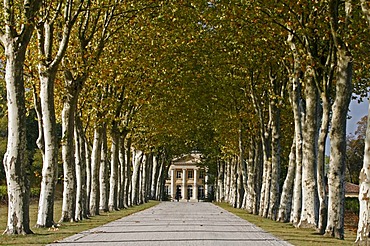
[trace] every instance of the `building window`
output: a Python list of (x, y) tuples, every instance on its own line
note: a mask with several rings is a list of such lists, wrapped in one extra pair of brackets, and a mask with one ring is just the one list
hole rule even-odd
[(176, 174), (176, 178), (181, 179), (182, 177), (182, 171), (177, 171)]
[(205, 178), (204, 177), (204, 170), (200, 170), (199, 177), (201, 179)]
[(188, 179), (192, 179), (193, 177), (193, 170), (188, 170)]

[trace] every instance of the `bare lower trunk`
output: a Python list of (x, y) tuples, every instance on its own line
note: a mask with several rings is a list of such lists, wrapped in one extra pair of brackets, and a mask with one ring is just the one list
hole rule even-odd
[(329, 126), (330, 104), (326, 96), (322, 96), (322, 119), (319, 136), (318, 142), (317, 165), (317, 184), (319, 203), (319, 219), (317, 229), (319, 233), (323, 234), (325, 230), (326, 226), (327, 218), (327, 196), (326, 192), (325, 169), (325, 148), (328, 131)]
[(115, 125), (113, 125), (111, 133), (112, 142), (111, 145), (111, 162), (110, 175), (110, 179), (109, 206), (109, 211), (117, 210), (118, 208), (117, 204), (118, 186), (118, 171), (119, 143), (119, 139), (118, 130)]
[(75, 114), (77, 106), (77, 95), (78, 91), (73, 86), (73, 82), (65, 78), (66, 82), (67, 94), (64, 98), (62, 114), (62, 154), (64, 177), (63, 183), (64, 185), (63, 194), (62, 215), (60, 221), (61, 222), (75, 221), (76, 192), (76, 174), (74, 152), (74, 147), (73, 142), (74, 132)]
[(40, 66), (39, 71), (41, 84), (40, 92), (42, 116), (44, 140), (45, 147), (44, 151), (42, 177), (37, 222), (35, 227), (51, 227), (54, 223), (54, 197), (57, 172), (57, 167), (58, 147), (56, 131), (55, 109), (54, 104), (54, 82), (56, 74), (56, 69), (49, 71), (44, 71), (46, 68)]
[(254, 157), (255, 157), (254, 147), (254, 143), (252, 139), (251, 138), (249, 149), (249, 156), (247, 164), (247, 170), (248, 174), (247, 183), (247, 187), (248, 191), (246, 192), (246, 196), (245, 209), (250, 213), (255, 213), (256, 201), (256, 193), (255, 191), (257, 186), (256, 183), (258, 179), (257, 176), (259, 176), (255, 173), (255, 169), (256, 165)]
[(273, 220), (277, 220), (277, 214), (279, 206), (279, 199), (280, 189), (279, 185), (280, 173), (280, 154), (281, 150), (280, 141), (280, 110), (274, 103), (271, 107), (272, 114), (271, 135), (271, 180), (270, 197), (268, 217)]
[(302, 209), (301, 218), (298, 227), (309, 228), (316, 228), (316, 211), (317, 207), (316, 200), (317, 189), (316, 184), (316, 169), (317, 165), (316, 161), (317, 145), (317, 105), (318, 93), (314, 82), (312, 70), (308, 70), (306, 74), (306, 86), (305, 90), (306, 100), (306, 116), (303, 131), (303, 151), (302, 174)]
[(29, 172), (26, 155), (26, 115), (23, 73), (24, 56), (28, 42), (16, 44), (8, 38), (9, 43), (5, 43), (6, 66), (5, 71), (5, 77), (7, 92), (8, 128), (8, 135), (7, 150), (4, 156), (3, 162), (6, 175), (8, 198), (8, 215), (7, 226), (3, 234), (31, 234), (29, 223), (29, 197), (30, 187), (27, 173)]
[(91, 182), (92, 178), (91, 167), (91, 149), (86, 139), (84, 137), (84, 146), (81, 147), (84, 148), (85, 153), (86, 169), (86, 191), (85, 189), (86, 195), (86, 204), (85, 210), (87, 211), (87, 215), (90, 216), (90, 206), (91, 188)]
[(220, 202), (224, 202), (225, 198), (224, 193), (224, 178), (225, 174), (224, 172), (225, 168), (225, 164), (223, 160), (218, 160), (218, 177), (217, 194), (216, 201)]
[(280, 203), (277, 220), (281, 222), (289, 222), (290, 218), (291, 209), (293, 192), (293, 188), (295, 172), (296, 162), (296, 148), (295, 139), (293, 139), (293, 143), (291, 149), (291, 151), (289, 157), (289, 164), (287, 174), (282, 190), (281, 198)]
[[(363, 165), (360, 175), (360, 182), (359, 201), (360, 207), (359, 216), (359, 220), (357, 234), (356, 243), (362, 245), (368, 245), (369, 226), (370, 216), (369, 217), (370, 207), (370, 200), (369, 196), (370, 192), (370, 117), (368, 116), (368, 118), (366, 133), (365, 146)], [(362, 10), (364, 14), (368, 21), (368, 22), (370, 28), (370, 8), (368, 5), (366, 0), (361, 0)], [(370, 105), (369, 109), (368, 114), (370, 116)]]
[(100, 191), (99, 199), (100, 197), (99, 206), (99, 210), (104, 212), (108, 211), (109, 186), (108, 184), (109, 170), (108, 166), (109, 164), (107, 156), (108, 154), (107, 131), (107, 127), (105, 123), (104, 122), (102, 129), (102, 138), (101, 153), (100, 157), (99, 174), (99, 193)]
[(290, 221), (296, 226), (300, 221), (302, 205), (302, 141), (302, 111), (301, 82), (301, 66), (300, 57), (296, 48), (295, 44), (293, 40), (294, 36), (290, 34), (287, 40), (294, 57), (293, 70), (291, 76), (291, 84), (287, 87), (289, 87), (289, 95), (290, 101), (292, 108), (294, 120), (294, 135), (296, 147), (296, 165), (294, 181), (293, 192), (293, 201), (292, 206), (291, 217)]
[(126, 163), (125, 168), (125, 175), (124, 200), (124, 206), (127, 207), (131, 206), (132, 205), (131, 198), (131, 192), (130, 190), (132, 174), (131, 173), (132, 164), (131, 155), (131, 138), (128, 138), (126, 142), (124, 143), (126, 144), (125, 151), (126, 149), (125, 158), (126, 158), (125, 163)]
[(132, 192), (131, 197), (133, 206), (134, 205), (138, 205), (139, 203), (139, 183), (140, 167), (143, 156), (143, 152), (138, 150), (135, 150), (134, 155), (133, 165), (132, 180), (132, 185), (131, 183), (132, 188)]
[(127, 206), (127, 202), (125, 205), (125, 198), (124, 198), (126, 193), (125, 182), (127, 173), (126, 169), (126, 165), (127, 166), (125, 153), (126, 153), (125, 147), (125, 143), (126, 135), (127, 134), (123, 133), (119, 141), (119, 161), (120, 171), (119, 176), (120, 174), (119, 194), (118, 208), (120, 209), (128, 207)]
[(157, 186), (156, 183), (158, 176), (159, 170), (158, 170), (160, 166), (158, 162), (158, 157), (159, 156), (155, 155), (153, 157), (152, 177), (151, 184), (151, 190), (150, 197), (151, 199), (155, 199), (156, 197), (156, 190)]
[(352, 89), (352, 58), (344, 47), (336, 52), (338, 57), (336, 92), (336, 97), (333, 106), (333, 112), (331, 124), (330, 141), (331, 141), (330, 158), (330, 162), (328, 176), (328, 211), (331, 211), (328, 215), (328, 221), (325, 234), (334, 237), (342, 239), (344, 238), (344, 175), (345, 167), (346, 145), (346, 122), (348, 107), (350, 101)]
[(99, 179), (99, 170), (100, 164), (101, 146), (102, 141), (101, 130), (101, 126), (100, 126), (96, 123), (94, 127), (94, 136), (93, 147), (91, 157), (91, 187), (89, 208), (89, 212), (91, 216), (99, 215), (99, 203), (100, 199), (99, 194), (100, 196)]
[(163, 200), (163, 196), (162, 185), (163, 175), (165, 167), (164, 160), (162, 159), (161, 158), (159, 170), (158, 177), (156, 181), (157, 185), (156, 192), (156, 199), (159, 200)]
[[(370, 196), (369, 198), (370, 190), (370, 117), (368, 117), (367, 122), (366, 134), (365, 145), (364, 157), (363, 166), (361, 170), (360, 177), (359, 203), (360, 204), (359, 217), (358, 227), (357, 234), (356, 243), (362, 245), (368, 245), (369, 225), (370, 215), (369, 217), (370, 207)], [(369, 106), (369, 116), (370, 114), (370, 104)]]
[(83, 136), (81, 122), (76, 116), (75, 133), (75, 154), (76, 176), (76, 209), (75, 216), (76, 222), (88, 217), (87, 216), (88, 213), (86, 207), (87, 200), (86, 185), (86, 160), (85, 141)]

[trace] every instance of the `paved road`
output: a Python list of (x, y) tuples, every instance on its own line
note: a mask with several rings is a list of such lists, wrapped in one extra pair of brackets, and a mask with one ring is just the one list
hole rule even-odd
[(255, 246), (264, 245), (292, 245), (284, 241), (280, 240), (252, 224), (210, 203), (201, 202), (197, 203), (177, 202), (163, 202), (156, 206), (110, 223), (94, 229), (77, 234), (52, 245), (56, 246), (67, 245), (87, 245), (91, 246), (100, 245), (133, 245), (138, 246), (147, 245), (154, 246), (161, 245), (165, 246), (174, 245), (178, 246), (189, 245), (219, 246), (220, 245), (251, 245)]

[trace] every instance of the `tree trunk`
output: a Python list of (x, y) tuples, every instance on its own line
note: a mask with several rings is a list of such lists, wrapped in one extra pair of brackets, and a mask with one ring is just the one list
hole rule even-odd
[(280, 204), (277, 221), (284, 222), (289, 222), (290, 218), (291, 208), (292, 202), (293, 188), (295, 172), (296, 162), (296, 149), (295, 138), (293, 138), (293, 141), (290, 154), (289, 157), (289, 164), (287, 174), (282, 190)]
[(247, 187), (248, 191), (246, 192), (247, 196), (246, 195), (245, 209), (250, 213), (256, 213), (255, 209), (256, 207), (256, 187), (257, 187), (256, 183), (258, 179), (258, 174), (254, 172), (256, 171), (255, 167), (257, 166), (257, 163), (255, 163), (255, 154), (254, 147), (255, 149), (253, 138), (251, 138), (250, 142), (249, 151), (248, 156), (249, 154), (247, 165), (247, 171), (248, 175), (247, 182)]
[(117, 204), (118, 188), (118, 173), (119, 143), (119, 135), (117, 127), (116, 122), (114, 122), (112, 127), (111, 134), (112, 143), (111, 144), (111, 162), (110, 175), (110, 179), (109, 206), (109, 211), (117, 210), (118, 208)]
[(245, 208), (246, 199), (248, 192), (248, 188), (247, 183), (248, 181), (247, 166), (244, 155), (245, 156), (244, 152), (245, 150), (244, 146), (243, 131), (243, 125), (240, 119), (239, 126), (239, 133), (238, 131), (239, 136), (238, 140), (239, 150), (239, 158), (241, 170), (242, 182), (244, 192), (241, 204), (242, 209), (243, 208)]
[[(29, 198), (30, 186), (27, 173), (30, 171), (26, 156), (26, 119), (25, 96), (25, 92), (23, 74), (23, 69), (25, 57), (25, 53), (29, 42), (29, 37), (25, 37), (22, 43), (12, 39), (8, 24), (5, 35), (1, 37), (5, 50), (6, 60), (5, 77), (7, 92), (8, 128), (7, 151), (4, 156), (3, 162), (6, 175), (8, 198), (8, 215), (7, 226), (3, 234), (32, 234), (29, 224)], [(31, 35), (34, 26), (30, 26), (29, 35)]]
[(293, 41), (294, 35), (290, 34), (287, 41), (293, 54), (294, 59), (293, 66), (293, 71), (291, 75), (291, 83), (288, 87), (290, 101), (293, 113), (294, 123), (294, 135), (296, 147), (296, 165), (294, 182), (293, 191), (293, 199), (291, 215), (291, 221), (293, 225), (297, 226), (300, 220), (302, 208), (302, 145), (303, 141), (302, 136), (302, 111), (301, 82), (301, 72), (302, 74), (301, 66), (300, 57), (298, 53), (294, 42)]
[[(360, 208), (359, 213), (359, 217), (358, 228), (357, 233), (356, 244), (363, 245), (367, 245), (369, 232), (369, 224), (370, 218), (369, 214), (370, 210), (370, 196), (369, 198), (370, 190), (370, 117), (368, 117), (367, 122), (364, 157), (363, 166), (360, 173), (360, 179), (359, 202)], [(368, 112), (370, 116), (370, 104)]]
[(108, 169), (109, 162), (107, 157), (108, 153), (107, 132), (107, 127), (105, 122), (102, 127), (101, 133), (102, 137), (101, 152), (100, 156), (99, 175), (99, 193), (100, 191), (99, 198), (99, 210), (102, 211), (106, 212), (110, 209), (108, 207), (109, 189), (108, 183), (109, 171), (109, 167)]
[(125, 148), (126, 134), (128, 133), (123, 132), (120, 138), (119, 143), (119, 161), (120, 171), (119, 176), (120, 174), (119, 194), (118, 207), (120, 209), (125, 208), (127, 207), (127, 203), (125, 204), (124, 198), (126, 193), (125, 184), (126, 177), (127, 173), (126, 168), (127, 165), (126, 160), (126, 152)]
[(94, 128), (94, 134), (93, 147), (91, 157), (91, 187), (89, 207), (89, 212), (91, 216), (99, 215), (99, 203), (100, 199), (99, 194), (100, 196), (99, 174), (100, 160), (101, 150), (102, 138), (101, 134), (102, 130), (101, 131), (101, 126), (98, 125), (98, 123), (95, 123)]
[(224, 192), (225, 168), (225, 163), (223, 160), (219, 160), (217, 161), (218, 165), (218, 176), (217, 194), (216, 201), (220, 202), (224, 202), (225, 198)]
[(45, 147), (43, 159), (43, 165), (41, 187), (39, 202), (38, 214), (36, 227), (51, 227), (54, 223), (54, 197), (57, 174), (58, 142), (56, 132), (56, 125), (54, 101), (54, 83), (57, 70), (55, 69), (50, 70), (39, 64), (39, 75), (41, 83), (40, 86), (40, 93), (42, 116), (44, 140)]
[(305, 88), (306, 102), (306, 109), (305, 122), (303, 128), (303, 151), (302, 174), (302, 207), (301, 218), (298, 227), (307, 228), (316, 228), (317, 224), (316, 211), (317, 207), (316, 200), (317, 189), (316, 184), (316, 166), (317, 140), (317, 105), (318, 93), (313, 77), (313, 72), (310, 67), (306, 73), (306, 84)]
[[(269, 208), (268, 217), (275, 221), (277, 218), (277, 214), (279, 207), (279, 197), (280, 191), (279, 187), (280, 171), (280, 154), (281, 150), (280, 141), (280, 110), (276, 104), (276, 102), (272, 102), (271, 109), (271, 140), (271, 182)], [(276, 87), (275, 82), (271, 83)]]
[(346, 123), (348, 108), (352, 91), (352, 57), (343, 44), (342, 48), (337, 51), (338, 63), (337, 67), (336, 90), (336, 97), (333, 106), (333, 111), (331, 124), (330, 141), (331, 145), (330, 154), (330, 162), (328, 176), (328, 212), (328, 220), (325, 234), (334, 237), (342, 239), (344, 238), (344, 175), (345, 167), (346, 145)]
[(151, 187), (150, 198), (152, 199), (156, 199), (156, 190), (157, 186), (156, 183), (158, 176), (159, 170), (158, 170), (160, 166), (158, 162), (158, 157), (159, 156), (155, 155), (153, 157), (153, 169), (152, 174)]
[(65, 75), (66, 94), (64, 98), (62, 114), (62, 154), (64, 177), (63, 201), (62, 208), (62, 215), (60, 221), (61, 222), (75, 221), (76, 191), (76, 174), (74, 154), (74, 145), (73, 141), (74, 133), (75, 113), (77, 108), (77, 100), (79, 91), (76, 87), (76, 81), (69, 77)]
[[(363, 165), (360, 175), (360, 182), (359, 201), (360, 207), (359, 216), (359, 220), (357, 233), (356, 244), (367, 245), (368, 238), (369, 232), (369, 223), (370, 219), (369, 215), (370, 209), (370, 199), (368, 194), (370, 194), (370, 117), (368, 117), (366, 132), (365, 147)], [(370, 28), (370, 8), (366, 0), (361, 0), (362, 11), (367, 19)], [(368, 115), (370, 115), (370, 104), (369, 106)]]
[(161, 158), (160, 163), (159, 171), (157, 180), (156, 181), (157, 185), (156, 192), (156, 199), (160, 201), (163, 200), (162, 182), (163, 178), (163, 174), (165, 170), (165, 167), (164, 158)]
[(124, 198), (124, 206), (127, 207), (131, 206), (132, 205), (131, 198), (131, 194), (130, 190), (132, 174), (131, 173), (132, 164), (131, 155), (131, 138), (129, 137), (125, 143), (126, 145), (125, 151), (126, 150), (125, 156), (126, 156), (125, 175), (125, 182), (124, 193), (125, 191)]
[(91, 149), (88, 142), (87, 141), (84, 136), (84, 146), (81, 147), (84, 148), (86, 165), (86, 205), (85, 210), (87, 211), (87, 215), (90, 216), (90, 208), (91, 188), (92, 173), (91, 172)]
[(318, 141), (317, 164), (317, 184), (319, 203), (319, 219), (317, 229), (320, 234), (324, 233), (326, 227), (327, 217), (327, 202), (326, 204), (327, 198), (326, 190), (325, 171), (325, 148), (328, 131), (330, 118), (330, 105), (329, 100), (325, 92), (321, 92), (325, 94), (321, 96), (322, 102), (322, 118), (319, 136)]
[(87, 200), (87, 196), (86, 189), (87, 191), (86, 178), (86, 159), (85, 142), (82, 131), (82, 127), (80, 119), (77, 116), (75, 119), (75, 127), (74, 131), (75, 141), (75, 154), (76, 176), (76, 209), (75, 216), (76, 222), (88, 217), (87, 216), (88, 213), (86, 207)]
[(133, 206), (134, 205), (138, 205), (139, 195), (139, 183), (140, 167), (143, 156), (143, 152), (139, 150), (135, 150), (134, 155), (133, 165), (132, 180), (132, 185), (131, 183), (132, 189), (131, 187), (132, 191), (131, 197)]

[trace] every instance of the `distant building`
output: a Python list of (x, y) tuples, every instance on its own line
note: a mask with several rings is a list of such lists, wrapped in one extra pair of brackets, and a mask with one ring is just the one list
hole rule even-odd
[(359, 195), (359, 185), (354, 184), (349, 182), (344, 182), (345, 193), (345, 197), (358, 197)]
[(196, 201), (205, 199), (208, 191), (208, 187), (207, 182), (208, 178), (206, 173), (206, 169), (199, 166), (201, 162), (201, 154), (190, 154), (175, 159), (173, 160), (169, 169), (169, 179), (166, 180), (165, 188), (166, 193), (168, 194), (172, 201)]

